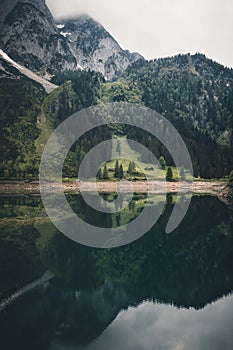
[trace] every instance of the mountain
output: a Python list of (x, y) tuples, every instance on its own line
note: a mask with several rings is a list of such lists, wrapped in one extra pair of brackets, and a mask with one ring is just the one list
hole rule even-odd
[(82, 68), (94, 70), (102, 73), (105, 78), (109, 80), (114, 78), (122, 72), (132, 63), (143, 57), (141, 55), (123, 50), (115, 40), (103, 27), (90, 17), (86, 16), (81, 16), (75, 19), (62, 21), (60, 25), (56, 25), (52, 15), (46, 5), (44, 0), (12, 0), (8, 2), (4, 0), (3, 2), (0, 23), (1, 32), (0, 35), (0, 46), (3, 51), (20, 64), (25, 66), (31, 70), (43, 74), (47, 73), (52, 74), (57, 71), (70, 70), (74, 71)]
[(77, 61), (83, 69), (90, 69), (101, 73), (108, 80), (110, 80), (121, 73), (132, 63), (144, 57), (136, 53), (131, 53), (127, 50), (123, 50), (112, 36), (98, 23), (89, 16), (84, 15), (74, 19), (60, 21), (57, 26), (60, 30), (60, 34), (67, 38)]
[[(0, 125), (0, 132), (3, 136), (0, 142), (1, 165), (0, 176), (37, 176), (40, 156), (50, 133), (62, 121), (74, 112), (98, 103), (122, 101), (144, 105), (164, 115), (177, 129), (185, 141), (191, 156), (195, 177), (218, 178), (229, 174), (233, 163), (233, 70), (212, 61), (201, 54), (177, 56), (147, 61), (137, 54), (132, 54), (122, 49), (112, 36), (98, 23), (88, 16), (81, 16), (74, 19), (62, 20), (56, 23), (43, 0), (13, 0), (6, 2), (2, 2), (0, 42), (0, 90), (1, 94)], [(73, 177), (77, 176), (77, 169), (86, 152), (99, 142), (103, 141), (106, 135), (110, 138), (112, 134), (126, 135), (148, 147), (157, 157), (164, 156), (168, 165), (175, 165), (165, 147), (143, 131), (124, 126), (118, 129), (106, 128), (90, 135), (85, 136), (81, 146), (74, 146), (69, 155), (69, 160), (65, 165), (64, 175)], [(24, 139), (29, 142), (26, 148), (22, 146)]]
[[(129, 67), (117, 81), (105, 82), (101, 74), (89, 71), (66, 71), (56, 73), (52, 80), (54, 84), (60, 86), (47, 96), (42, 88), (38, 89), (38, 85), (34, 81), (25, 85), (25, 78), (17, 79), (6, 78), (0, 79), (1, 97), (1, 110), (0, 117), (3, 121), (0, 126), (0, 131), (4, 138), (0, 145), (1, 155), (4, 166), (0, 170), (0, 175), (4, 176), (4, 169), (12, 178), (18, 174), (30, 174), (34, 176), (38, 173), (39, 157), (50, 134), (62, 121), (72, 114), (82, 109), (98, 103), (119, 102), (137, 103), (153, 109), (164, 115), (176, 128), (181, 135), (190, 153), (196, 177), (217, 178), (228, 175), (232, 169), (233, 159), (233, 102), (233, 70), (224, 67), (208, 59), (203, 55), (196, 55), (182, 55), (148, 62), (140, 61)], [(113, 128), (109, 126), (89, 133), (83, 137), (81, 144), (74, 146), (70, 151), (64, 166), (64, 176), (76, 177), (79, 165), (86, 153), (97, 144), (114, 135), (125, 135), (150, 149), (158, 159), (163, 155), (168, 165), (174, 165), (173, 160), (164, 146), (152, 136), (140, 129), (124, 126)], [(32, 122), (39, 130), (31, 140), (29, 151), (25, 149), (23, 153), (26, 158), (22, 158), (21, 141), (30, 137), (24, 133), (25, 119)], [(36, 146), (37, 162), (35, 165), (35, 158), (29, 159), (32, 148), (32, 141)], [(11, 91), (21, 88), (16, 94), (12, 95)], [(20, 128), (15, 135), (16, 125)], [(31, 96), (31, 102), (28, 106), (28, 100)], [(25, 169), (23, 173), (17, 169)], [(6, 148), (14, 151), (7, 152)], [(15, 167), (11, 167), (14, 160)], [(149, 159), (143, 158), (149, 163)]]
[[(141, 61), (137, 62), (127, 69), (124, 76), (130, 86), (136, 86), (140, 92), (142, 103), (146, 106), (165, 116), (177, 129), (185, 141), (190, 153), (193, 163), (195, 176), (210, 177), (218, 177), (229, 174), (233, 163), (233, 70), (225, 67), (218, 63), (213, 61), (198, 53), (194, 55), (189, 54), (149, 61)], [(146, 146), (149, 146), (148, 136), (140, 134), (139, 140), (144, 140)], [(165, 150), (159, 149), (166, 154), (167, 159), (172, 162)], [(155, 143), (154, 150), (159, 146)]]
[[(13, 9), (17, 4), (20, 1), (18, 0), (1, 0), (1, 8), (0, 25), (0, 29), (3, 29), (1, 28), (2, 26), (4, 21), (7, 16)], [(25, 0), (26, 3), (30, 3), (35, 5), (33, 6), (35, 6), (48, 17), (52, 17), (45, 3), (45, 0)]]
[(45, 4), (44, 0), (31, 1), (13, 1), (14, 6), (9, 13), (9, 11), (5, 13), (6, 15), (2, 22), (0, 38), (0, 47), (13, 59), (19, 63), (36, 72), (46, 72), (51, 73), (57, 70), (71, 69), (73, 70), (77, 69), (77, 63), (75, 58), (70, 49), (69, 44), (66, 38), (60, 34), (55, 24), (51, 14)]
[(141, 61), (133, 65), (126, 71), (125, 75), (131, 82), (135, 82), (139, 87), (142, 92), (142, 99), (145, 105), (164, 115), (175, 124), (185, 122), (186, 126), (206, 135), (219, 144), (227, 147), (233, 144), (233, 69), (226, 68), (220, 64), (209, 59), (204, 55), (198, 53), (194, 55), (186, 54), (173, 57), (148, 61)]
[[(192, 55), (187, 54), (148, 62), (141, 60), (130, 66), (117, 81), (109, 82), (104, 82), (94, 76), (91, 85), (93, 101), (89, 101), (90, 105), (95, 103), (122, 102), (137, 103), (148, 107), (160, 113), (174, 125), (184, 140), (190, 153), (194, 169), (194, 175), (207, 178), (219, 178), (230, 173), (233, 162), (233, 71), (211, 60), (200, 54)], [(51, 94), (46, 100), (51, 102), (46, 104), (47, 121), (51, 120), (55, 121), (62, 120), (75, 111), (68, 108), (70, 105), (74, 106), (73, 96), (83, 89), (80, 87), (85, 85), (81, 82), (87, 79), (84, 74), (78, 77), (72, 72), (58, 73), (51, 80), (57, 85), (62, 85), (64, 88)], [(174, 165), (172, 158), (164, 146), (152, 136), (142, 130), (125, 126), (119, 130), (115, 129), (110, 132), (124, 135), (144, 145), (153, 152), (158, 160), (162, 154), (168, 165)], [(72, 154), (72, 159), (81, 160), (79, 154), (83, 154), (83, 150), (77, 148), (77, 154)], [(85, 144), (90, 146), (91, 137), (87, 137)], [(55, 97), (60, 102), (56, 104), (56, 110), (53, 106)], [(104, 133), (97, 138), (100, 142), (104, 137)], [(76, 172), (73, 166), (73, 172), (70, 167), (70, 176)], [(67, 84), (71, 81), (71, 89), (67, 90)], [(90, 97), (90, 86), (86, 92)], [(79, 86), (75, 92), (74, 86)], [(150, 162), (144, 154), (144, 159)], [(53, 123), (53, 128), (57, 125)]]

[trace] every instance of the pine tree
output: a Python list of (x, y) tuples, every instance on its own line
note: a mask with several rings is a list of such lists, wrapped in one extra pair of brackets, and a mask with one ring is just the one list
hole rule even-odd
[(166, 180), (169, 181), (173, 181), (173, 173), (171, 168), (169, 167), (168, 167), (166, 176)]
[(134, 161), (132, 162), (133, 164), (133, 172), (136, 172), (136, 165)]
[(166, 166), (166, 162), (163, 156), (162, 155), (159, 159), (159, 163), (162, 169), (165, 170)]
[(102, 170), (100, 167), (97, 173), (97, 179), (101, 180), (102, 178), (103, 180), (103, 175)]
[(132, 171), (132, 165), (130, 160), (128, 167), (128, 174), (131, 175)]
[(120, 178), (120, 172), (119, 163), (117, 159), (115, 166), (115, 173), (114, 174), (115, 178)]
[(119, 170), (119, 177), (121, 180), (124, 176), (123, 166), (121, 163)]
[(108, 179), (108, 172), (106, 164), (105, 164), (103, 172), (103, 178), (104, 180)]
[(131, 160), (128, 167), (128, 171), (129, 175), (133, 175), (133, 174), (135, 170), (135, 163), (132, 161)]

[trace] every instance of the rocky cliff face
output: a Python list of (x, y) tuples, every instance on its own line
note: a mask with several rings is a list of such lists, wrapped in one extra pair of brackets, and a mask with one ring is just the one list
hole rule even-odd
[[(20, 1), (18, 0), (1, 0), (1, 4), (0, 21), (0, 29), (3, 24), (4, 20), (6, 17), (13, 9), (17, 4)], [(25, 0), (25, 2), (33, 4), (35, 6), (41, 11), (48, 17), (52, 18), (50, 12), (45, 3), (45, 0)]]
[(88, 16), (82, 16), (71, 20), (61, 21), (58, 25), (61, 35), (67, 38), (69, 42), (75, 57), (82, 68), (89, 69), (100, 72), (104, 75), (107, 80), (111, 80), (119, 73), (123, 71), (132, 63), (144, 57), (136, 53), (130, 53), (129, 51), (123, 50), (112, 36), (98, 23)]
[(115, 40), (103, 27), (88, 16), (81, 16), (72, 20), (62, 21), (60, 25), (56, 25), (53, 18), (46, 5), (44, 0), (3, 0), (1, 7), (0, 26), (1, 30), (0, 35), (0, 48), (5, 52), (13, 59), (19, 63), (34, 71), (42, 73), (48, 72), (53, 73), (60, 70), (76, 70), (81, 68), (94, 70), (102, 73), (106, 79), (112, 79), (125, 69), (132, 63), (143, 57), (138, 54), (132, 54), (127, 51), (123, 50)]
[[(37, 1), (24, 2), (18, 1), (13, 9), (8, 13), (3, 21), (0, 37), (0, 46), (9, 56), (19, 63), (34, 71), (45, 71), (52, 72), (55, 70), (70, 69), (74, 70), (77, 69), (77, 61), (72, 53), (66, 38), (60, 34), (56, 26), (50, 13), (45, 5), (43, 6), (44, 1), (37, 0)], [(37, 6), (39, 2), (40, 6)]]

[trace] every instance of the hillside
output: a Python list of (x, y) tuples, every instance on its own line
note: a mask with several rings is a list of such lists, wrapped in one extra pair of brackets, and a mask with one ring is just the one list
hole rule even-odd
[[(0, 43), (0, 91), (1, 95), (0, 130), (2, 137), (0, 142), (1, 164), (1, 176), (37, 176), (40, 156), (44, 146), (51, 132), (66, 118), (75, 112), (99, 103), (120, 102), (136, 103), (150, 108), (161, 114), (173, 124), (184, 139), (192, 159), (195, 177), (218, 178), (228, 175), (233, 166), (233, 71), (207, 58), (201, 54), (176, 56), (148, 61), (138, 54), (132, 54), (121, 48), (117, 42), (102, 26), (89, 16), (82, 16), (57, 22), (53, 18), (46, 5), (44, 0), (12, 0), (2, 3)], [(69, 153), (64, 169), (64, 176), (76, 176), (79, 165), (85, 154), (95, 145), (114, 135), (131, 138), (149, 148), (159, 160), (162, 155), (170, 167), (175, 165), (164, 145), (143, 130), (124, 125), (114, 127), (110, 125), (104, 128), (99, 128), (84, 136), (79, 144), (75, 144)]]
[[(128, 68), (124, 76), (131, 86), (136, 85), (141, 92), (142, 98), (142, 103), (146, 106), (157, 111), (167, 118), (177, 129), (183, 137), (191, 155), (196, 176), (211, 177), (219, 177), (230, 172), (233, 162), (232, 152), (233, 142), (233, 70), (224, 67), (200, 54), (194, 55), (180, 55), (173, 57), (146, 62), (140, 61)], [(144, 138), (148, 147), (147, 136), (140, 135), (140, 139)]]
[[(195, 176), (210, 178), (222, 177), (229, 174), (233, 163), (232, 143), (233, 109), (232, 101), (233, 95), (233, 71), (207, 59), (204, 55), (197, 54), (193, 56), (185, 55), (148, 62), (142, 61), (136, 63), (127, 69), (123, 76), (114, 82), (105, 82), (99, 78), (98, 84), (94, 83), (91, 88), (94, 93), (95, 98), (84, 106), (102, 102), (115, 102), (119, 101), (142, 104), (156, 110), (173, 123), (184, 139), (191, 155), (193, 163)], [(158, 159), (162, 154), (169, 165), (173, 165), (173, 161), (165, 148), (156, 140), (141, 130), (124, 126), (122, 126), (116, 130), (111, 128), (110, 132), (125, 135), (143, 144), (154, 152)], [(75, 81), (75, 74), (70, 72), (56, 74), (53, 80), (57, 85), (63, 83), (69, 79)]]
[[(122, 77), (114, 82), (105, 82), (100, 73), (81, 71), (74, 72), (66, 71), (55, 74), (52, 81), (60, 87), (55, 90), (43, 100), (38, 108), (37, 125), (37, 131), (40, 135), (35, 143), (38, 155), (41, 153), (50, 133), (66, 118), (75, 112), (92, 105), (103, 102), (115, 102), (119, 101), (142, 104), (156, 110), (170, 120), (180, 133), (185, 141), (191, 156), (194, 168), (194, 175), (207, 178), (218, 178), (228, 175), (232, 167), (233, 162), (232, 141), (233, 109), (232, 103), (233, 91), (233, 75), (232, 71), (206, 58), (202, 55), (198, 54), (194, 56), (185, 55), (148, 62), (141, 61), (128, 68)], [(112, 135), (127, 136), (143, 144), (151, 150), (157, 158), (163, 155), (168, 165), (174, 166), (173, 161), (164, 146), (150, 135), (141, 130), (126, 126), (121, 126), (111, 127), (96, 130), (84, 137), (80, 145), (76, 144), (70, 152), (64, 170), (64, 176), (77, 176), (77, 169), (86, 152), (99, 142), (103, 141)], [(7, 91), (3, 91), (2, 96), (6, 114), (12, 107), (12, 102), (9, 98)], [(8, 152), (8, 161), (11, 165), (11, 159)]]
[[(39, 131), (37, 125), (37, 118), (40, 112), (42, 103), (46, 95), (45, 91), (39, 84), (32, 81), (25, 77), (21, 79), (1, 78), (0, 81), (0, 142), (0, 176), (5, 178), (14, 177), (21, 177), (38, 176), (38, 170), (40, 159), (40, 154), (36, 152), (35, 142), (39, 135)], [(11, 94), (13, 90), (15, 94)]]
[(233, 114), (233, 70), (225, 67), (207, 58), (201, 54), (191, 55), (180, 55), (173, 57), (146, 62), (141, 61), (133, 65), (126, 71), (125, 75), (129, 80), (137, 83), (143, 93), (142, 98), (143, 102), (149, 107), (164, 115), (176, 124), (177, 119), (184, 121), (188, 128), (193, 128), (208, 136), (222, 146), (230, 146), (232, 142)]

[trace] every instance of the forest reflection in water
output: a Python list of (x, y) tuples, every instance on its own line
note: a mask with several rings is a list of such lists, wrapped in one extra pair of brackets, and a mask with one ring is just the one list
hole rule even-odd
[[(28, 283), (39, 278), (47, 269), (56, 276), (32, 290), (7, 307), (0, 315), (0, 346), (5, 349), (76, 349), (80, 348), (101, 349), (132, 349), (153, 349), (157, 348), (170, 349), (178, 348), (205, 349), (211, 345), (211, 349), (220, 349), (216, 345), (223, 344), (224, 349), (231, 349), (233, 324), (232, 299), (231, 295), (233, 288), (233, 211), (213, 197), (193, 197), (188, 213), (179, 227), (170, 235), (165, 235), (165, 228), (174, 204), (174, 199), (169, 195), (163, 214), (153, 229), (133, 244), (118, 248), (105, 250), (83, 247), (60, 234), (48, 220), (39, 197), (1, 198), (0, 247), (0, 274), (1, 282), (0, 295), (2, 299)], [(98, 213), (86, 206), (80, 195), (72, 195), (68, 197), (71, 206), (82, 218), (100, 226), (110, 227), (114, 225), (125, 224), (139, 214), (146, 202), (153, 206), (165, 199), (160, 197), (149, 198), (141, 194), (135, 196), (130, 206), (119, 214)], [(112, 201), (114, 194), (104, 194), (106, 200)], [(193, 336), (186, 339), (192, 329)]]

